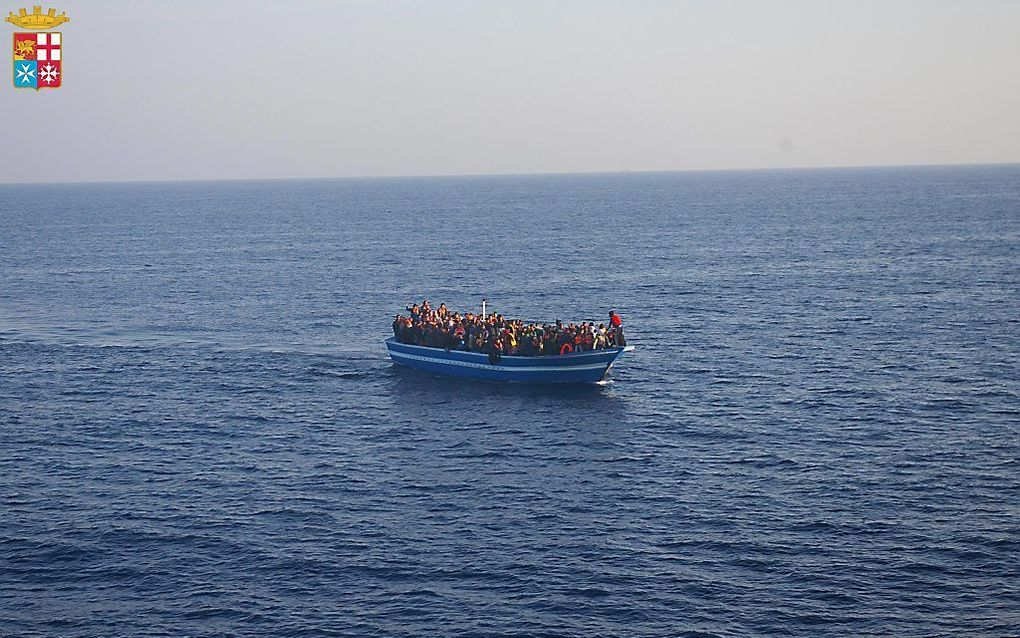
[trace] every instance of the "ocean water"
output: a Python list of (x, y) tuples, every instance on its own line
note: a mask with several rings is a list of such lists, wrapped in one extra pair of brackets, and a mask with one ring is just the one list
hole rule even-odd
[[(1007, 636), (1020, 632), (1020, 166), (758, 172), (0, 187), (0, 636)], [(504, 314), (537, 319), (602, 319), (611, 308), (622, 314), (632, 346), (605, 387), (510, 386), (426, 376), (392, 366), (383, 346), (393, 314), (422, 297), (458, 308), (477, 307), (482, 297)]]

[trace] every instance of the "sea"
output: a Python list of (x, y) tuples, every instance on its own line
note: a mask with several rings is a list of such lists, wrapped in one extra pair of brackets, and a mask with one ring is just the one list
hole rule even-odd
[[(0, 635), (21, 637), (404, 636), (1020, 636), (1020, 165), (992, 166), (420, 178), (0, 186)], [(477, 311), (484, 297), (490, 310), (531, 320), (604, 321), (611, 308), (622, 316), (631, 346), (604, 386), (512, 386), (428, 375), (392, 365), (384, 347), (394, 315), (415, 301)]]

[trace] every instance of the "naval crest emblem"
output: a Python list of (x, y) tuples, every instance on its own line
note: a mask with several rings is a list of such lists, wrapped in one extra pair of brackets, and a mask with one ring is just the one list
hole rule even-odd
[(65, 12), (58, 15), (55, 9), (50, 9), (44, 14), (42, 6), (34, 6), (31, 14), (25, 9), (19, 9), (18, 14), (11, 12), (4, 20), (20, 28), (33, 30), (26, 32), (14, 32), (13, 37), (13, 83), (16, 88), (38, 89), (49, 88), (58, 88), (62, 86), (63, 72), (63, 36), (61, 32), (51, 31), (54, 27), (70, 21)]

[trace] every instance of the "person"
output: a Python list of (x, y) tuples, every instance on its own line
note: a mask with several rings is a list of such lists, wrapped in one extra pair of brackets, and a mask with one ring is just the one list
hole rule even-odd
[(626, 342), (623, 334), (622, 319), (616, 314), (614, 310), (610, 310), (609, 312), (611, 341), (614, 345), (621, 346), (625, 346)]
[(621, 317), (611, 310), (608, 324), (596, 324), (586, 321), (578, 324), (557, 320), (552, 324), (530, 324), (518, 319), (508, 319), (499, 314), (490, 314), (483, 318), (479, 314), (454, 312), (443, 303), (434, 309), (426, 299), (420, 303), (406, 306), (409, 316), (395, 315), (393, 323), (394, 336), (398, 342), (435, 348), (491, 353), (496, 359), (500, 356), (538, 356), (590, 351), (625, 345)]
[(620, 328), (622, 325), (622, 319), (616, 314), (614, 310), (610, 310), (609, 313), (611, 327), (616, 328)]

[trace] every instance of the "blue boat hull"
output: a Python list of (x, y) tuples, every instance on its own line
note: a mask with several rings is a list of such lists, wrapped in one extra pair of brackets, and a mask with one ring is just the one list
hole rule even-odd
[(595, 383), (604, 379), (613, 364), (625, 351), (633, 350), (631, 346), (561, 355), (533, 357), (503, 356), (497, 364), (491, 364), (488, 354), (425, 347), (400, 343), (392, 337), (386, 340), (386, 346), (394, 363), (433, 373), (497, 381), (524, 383)]

